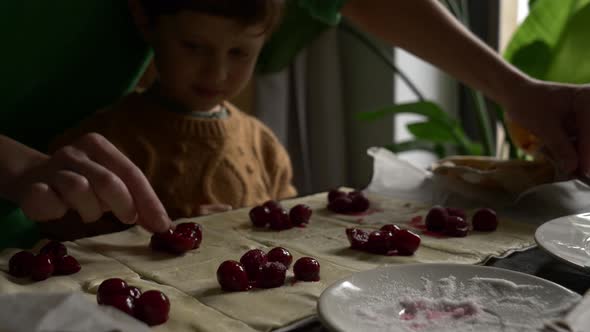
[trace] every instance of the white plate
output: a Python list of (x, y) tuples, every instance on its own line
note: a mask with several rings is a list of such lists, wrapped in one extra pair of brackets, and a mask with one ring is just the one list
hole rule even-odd
[(590, 273), (590, 213), (579, 214), (563, 217), (552, 220), (540, 226), (535, 233), (535, 239), (538, 245), (557, 258), (578, 268)]
[[(394, 332), (418, 331), (422, 332), (503, 331), (525, 332), (534, 331), (543, 326), (543, 320), (555, 317), (578, 301), (580, 296), (563, 287), (540, 278), (508, 270), (489, 267), (451, 264), (413, 264), (411, 265), (398, 265), (357, 273), (332, 285), (323, 292), (318, 303), (319, 317), (325, 327), (332, 331), (353, 332), (389, 331)], [(412, 313), (412, 307), (416, 308)]]

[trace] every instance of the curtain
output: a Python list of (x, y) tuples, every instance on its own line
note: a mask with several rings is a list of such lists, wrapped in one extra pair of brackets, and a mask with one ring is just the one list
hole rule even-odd
[[(299, 55), (290, 67), (279, 73), (256, 77), (255, 115), (273, 129), (291, 155), (294, 171), (294, 183), (302, 195), (341, 186), (363, 188), (371, 181), (372, 161), (365, 152), (370, 147), (391, 143), (393, 139), (393, 119), (389, 117), (368, 123), (362, 122), (355, 117), (358, 112), (370, 111), (393, 103), (393, 72), (362, 44), (346, 32), (334, 28), (324, 33)], [(386, 53), (392, 54), (391, 47), (380, 45)]]

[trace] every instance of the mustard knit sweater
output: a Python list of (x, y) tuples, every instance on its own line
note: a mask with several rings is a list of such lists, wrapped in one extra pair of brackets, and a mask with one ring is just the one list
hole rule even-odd
[(292, 168), (288, 154), (269, 128), (256, 119), (240, 111), (228, 102), (224, 103), (229, 116), (217, 119), (202, 118), (168, 110), (149, 96), (133, 93), (107, 109), (99, 112), (56, 140), (53, 145), (54, 150), (69, 143), (86, 133), (96, 132), (106, 137), (144, 172), (172, 219), (197, 216), (200, 204), (228, 204), (236, 208), (256, 205), (270, 199), (282, 199), (295, 196), (296, 191), (292, 184)]

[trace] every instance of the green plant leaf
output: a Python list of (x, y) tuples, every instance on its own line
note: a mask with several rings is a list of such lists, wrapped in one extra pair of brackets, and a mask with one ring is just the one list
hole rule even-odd
[(520, 49), (532, 43), (539, 41), (546, 44), (551, 50), (557, 45), (566, 26), (569, 18), (575, 11), (579, 0), (537, 0), (525, 20), (514, 34), (504, 53), (505, 58), (512, 63), (515, 53)]
[(388, 116), (405, 113), (416, 114), (422, 115), (432, 121), (449, 126), (450, 127), (457, 125), (457, 121), (453, 118), (436, 104), (428, 101), (424, 101), (422, 102), (417, 102), (401, 104), (386, 107), (375, 111), (358, 113), (357, 117), (362, 120), (371, 121)]
[(551, 63), (552, 57), (552, 50), (546, 42), (539, 40), (537, 40), (529, 44), (523, 46), (515, 51), (511, 61), (515, 66), (527, 74), (535, 78), (540, 79), (544, 78)]
[(427, 121), (425, 122), (419, 122), (408, 124), (407, 127), (408, 131), (412, 134), (418, 139), (427, 140), (432, 142), (441, 143), (455, 142), (455, 137), (452, 132), (448, 127), (440, 124), (440, 123), (432, 121)]
[(547, 80), (570, 83), (583, 84), (590, 82), (590, 61), (587, 60), (590, 56), (590, 44), (588, 41), (590, 34), (590, 4), (586, 4), (584, 7), (577, 11), (568, 23), (560, 41), (554, 51), (553, 57), (546, 74), (545, 79)]

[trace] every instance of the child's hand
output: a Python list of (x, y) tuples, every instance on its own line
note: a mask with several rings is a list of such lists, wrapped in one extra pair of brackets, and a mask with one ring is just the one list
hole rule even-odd
[(223, 204), (208, 204), (206, 205), (200, 205), (199, 208), (199, 215), (201, 216), (213, 214), (217, 213), (226, 212), (232, 210), (232, 206)]
[(15, 201), (19, 204), (26, 216), (34, 220), (43, 221), (62, 218), (69, 209), (77, 211), (85, 222), (97, 221), (104, 212), (112, 211), (119, 220), (129, 224), (136, 223), (153, 232), (166, 231), (170, 226), (170, 220), (163, 206), (141, 171), (109, 141), (97, 134), (88, 134), (73, 143), (58, 150), (51, 156), (43, 156), (37, 164), (30, 168), (15, 180), (15, 188), (18, 188)]

